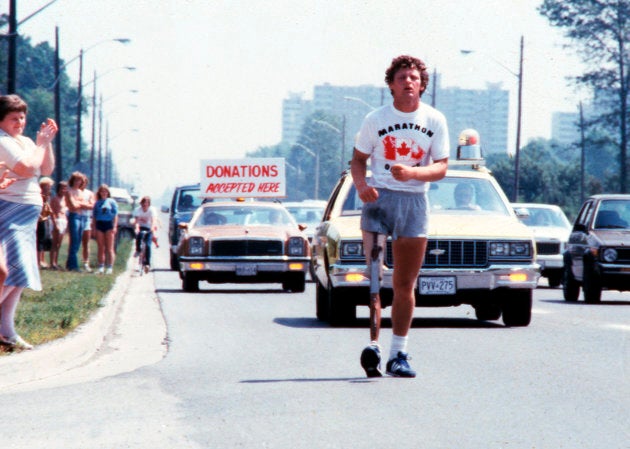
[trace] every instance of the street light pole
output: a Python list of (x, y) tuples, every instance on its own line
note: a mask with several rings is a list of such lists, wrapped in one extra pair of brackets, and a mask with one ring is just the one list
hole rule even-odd
[(17, 0), (10, 0), (9, 9), (9, 14), (8, 45), (8, 56), (7, 65), (8, 69), (7, 78), (7, 94), (13, 94), (16, 90), (16, 81), (17, 37)]
[[(517, 203), (519, 189), (520, 153), (521, 128), (522, 114), (522, 97), (523, 75), (523, 64), (524, 42), (524, 37), (521, 35), (520, 44), (519, 72), (515, 73), (488, 53), (487, 56), (510, 73), (518, 78), (517, 119), (516, 137), (515, 152), (515, 167), (513, 191), (512, 201)], [(474, 50), (465, 50), (463, 49), (459, 51), (464, 55), (468, 55), (474, 52)]]
[(79, 56), (79, 68), (78, 89), (78, 93), (76, 127), (75, 154), (75, 165), (79, 163), (81, 158), (80, 154), (81, 148), (81, 126), (82, 104), (82, 83), (83, 61), (83, 49), (81, 49)]
[(524, 41), (523, 36), (521, 36), (520, 45), (520, 56), (518, 78), (518, 94), (517, 117), (517, 121), (515, 157), (515, 170), (513, 202), (518, 202), (519, 186), (520, 156), (521, 121), (522, 113), (522, 96), (523, 74), (523, 59)]
[(294, 143), (294, 146), (297, 146), (303, 149), (308, 153), (315, 158), (315, 178), (314, 199), (318, 201), (319, 185), (320, 159), (319, 155), (319, 151), (314, 151), (308, 147), (298, 142), (299, 143)]

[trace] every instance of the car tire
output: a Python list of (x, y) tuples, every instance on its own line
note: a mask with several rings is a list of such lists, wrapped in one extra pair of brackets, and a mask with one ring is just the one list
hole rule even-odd
[(328, 321), (329, 317), (329, 304), (328, 293), (326, 289), (314, 278), (316, 283), (316, 316), (318, 320), (323, 321)]
[(562, 270), (558, 270), (560, 271), (555, 271), (552, 273), (548, 275), (548, 283), (550, 288), (555, 288), (559, 287), (562, 283), (562, 278), (563, 274)]
[(330, 287), (327, 289), (329, 316), (329, 321), (332, 326), (335, 327), (347, 326), (353, 324), (356, 320), (356, 305), (350, 301), (351, 297), (348, 295), (342, 295), (338, 289)]
[(491, 321), (498, 320), (501, 316), (502, 311), (500, 306), (492, 304), (484, 304), (482, 305), (478, 305), (474, 306), (476, 318), (481, 321)]
[(584, 257), (584, 271), (582, 288), (585, 302), (589, 304), (601, 303), (601, 294), (602, 290), (601, 279), (595, 268), (595, 264), (592, 258)]
[(509, 290), (504, 296), (502, 309), (503, 321), (506, 327), (521, 327), (528, 326), (531, 321), (532, 299), (532, 289), (516, 289), (514, 290)]
[(282, 283), (283, 290), (288, 291), (295, 293), (301, 293), (305, 291), (305, 284), (306, 282), (304, 273), (290, 273)]
[(171, 270), (175, 271), (179, 271), (180, 267), (178, 258), (176, 253), (170, 252), (170, 266)]
[(198, 292), (199, 290), (199, 280), (195, 278), (189, 274), (186, 273), (182, 273), (182, 289), (186, 292)]
[(575, 279), (571, 267), (571, 261), (569, 257), (565, 257), (564, 261), (564, 265), (562, 279), (563, 294), (565, 301), (570, 302), (577, 302), (579, 295), (580, 287), (579, 283)]

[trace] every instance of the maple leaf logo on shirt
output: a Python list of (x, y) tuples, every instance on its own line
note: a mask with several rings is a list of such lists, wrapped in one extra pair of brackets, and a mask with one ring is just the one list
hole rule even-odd
[(383, 139), (384, 151), (384, 155), (385, 159), (395, 161), (409, 161), (414, 160), (418, 161), (421, 160), (425, 153), (424, 149), (419, 146), (413, 139), (407, 138), (399, 138), (389, 135)]

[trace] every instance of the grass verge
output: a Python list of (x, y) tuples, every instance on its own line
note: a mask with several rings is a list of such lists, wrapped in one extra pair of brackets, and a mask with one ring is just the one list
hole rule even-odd
[[(42, 269), (41, 273), (43, 290), (38, 292), (28, 289), (24, 290), (16, 315), (15, 324), (17, 332), (27, 341), (35, 345), (45, 343), (65, 336), (81, 324), (88, 320), (94, 311), (101, 307), (101, 302), (114, 285), (117, 275), (126, 270), (128, 258), (131, 250), (132, 240), (128, 239), (121, 239), (117, 252), (113, 275), (99, 275), (94, 272), (90, 273), (84, 272), (80, 273), (61, 270)], [(92, 240), (90, 244), (91, 266), (96, 267), (96, 243)], [(67, 246), (62, 244), (60, 262), (64, 261), (67, 253)], [(0, 346), (0, 356), (3, 347)]]

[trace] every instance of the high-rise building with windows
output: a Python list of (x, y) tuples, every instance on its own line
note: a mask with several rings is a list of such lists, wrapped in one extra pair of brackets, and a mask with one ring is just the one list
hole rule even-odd
[[(506, 152), (507, 142), (509, 107), (509, 92), (500, 88), (500, 84), (489, 84), (486, 90), (472, 90), (457, 88), (441, 88), (439, 76), (431, 81), (436, 83), (435, 89), (430, 88), (423, 96), (423, 101), (436, 106), (447, 118), (452, 149), (456, 149), (459, 133), (466, 128), (474, 128), (480, 133), (482, 147), (485, 153)], [(319, 110), (329, 114), (338, 116), (345, 125), (345, 147), (351, 149), (353, 144), (355, 134), (359, 129), (364, 116), (371, 110), (391, 102), (391, 94), (387, 88), (368, 85), (354, 86), (334, 86), (327, 83), (313, 87), (313, 100), (306, 100), (299, 94), (291, 94), (283, 103), (283, 142), (294, 143), (298, 139), (303, 121), (313, 112)]]

